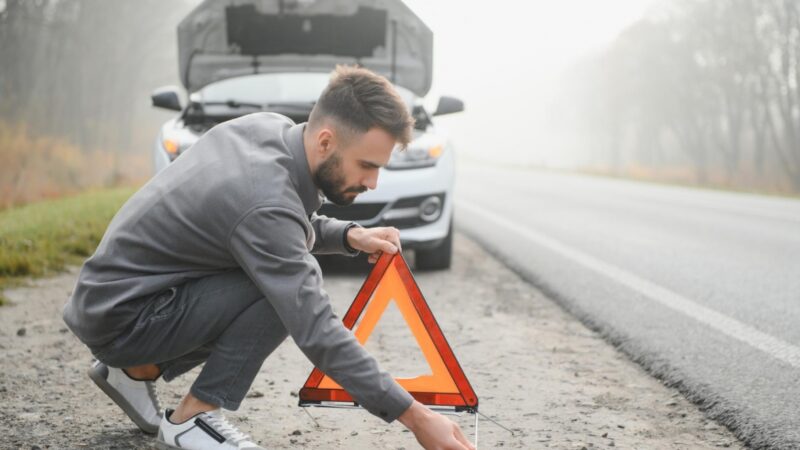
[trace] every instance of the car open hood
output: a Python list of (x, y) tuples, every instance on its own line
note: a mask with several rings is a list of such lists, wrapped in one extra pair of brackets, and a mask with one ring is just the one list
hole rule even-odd
[(432, 79), (433, 36), (431, 31), (401, 0), (205, 0), (180, 22), (178, 28), (179, 62), (182, 83), (189, 92), (193, 92), (214, 81), (255, 73), (330, 71), (338, 64), (358, 64), (383, 75), (421, 97), (429, 91)]

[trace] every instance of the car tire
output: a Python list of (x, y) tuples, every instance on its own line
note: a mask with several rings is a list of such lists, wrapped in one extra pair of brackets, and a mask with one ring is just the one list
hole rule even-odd
[(450, 269), (452, 257), (453, 223), (452, 219), (451, 220), (447, 235), (442, 242), (435, 247), (423, 250), (421, 249), (415, 250), (415, 265), (416, 269), (426, 271)]

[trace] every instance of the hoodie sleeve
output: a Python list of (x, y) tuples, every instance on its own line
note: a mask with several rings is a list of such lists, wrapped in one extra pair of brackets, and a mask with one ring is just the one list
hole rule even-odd
[(359, 226), (354, 222), (344, 221), (313, 213), (310, 218), (310, 221), (316, 236), (315, 244), (312, 250), (312, 254), (341, 254), (349, 256), (356, 256), (359, 252), (350, 248), (347, 244), (346, 239), (346, 231), (353, 226)]
[[(302, 214), (290, 208), (281, 206), (266, 206), (253, 209), (240, 220), (231, 233), (229, 241), (230, 252), (276, 310), (282, 322), (297, 345), (312, 363), (339, 384), (361, 405), (371, 413), (389, 422), (393, 421), (411, 405), (413, 398), (386, 372), (381, 370), (373, 357), (367, 353), (352, 333), (333, 312), (328, 295), (322, 288), (321, 270), (316, 260), (309, 251), (306, 238), (312, 231)], [(344, 247), (342, 234), (347, 223), (318, 216), (316, 220), (320, 227), (322, 240), (331, 239), (340, 241), (336, 243), (323, 242), (322, 248)]]

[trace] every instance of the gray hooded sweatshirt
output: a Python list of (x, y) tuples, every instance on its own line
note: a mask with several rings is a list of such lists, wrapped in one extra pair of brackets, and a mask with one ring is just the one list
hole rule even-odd
[(309, 360), (348, 391), (360, 405), (390, 423), (411, 405), (412, 397), (380, 368), (331, 309), (329, 298), (322, 286), (321, 270), (312, 253), (347, 253), (344, 232), (349, 223), (317, 215), (322, 199), (314, 183), (303, 144), (303, 124), (295, 125), (290, 119), (276, 114), (256, 113), (220, 124), (207, 132), (193, 146), (136, 192), (115, 215), (94, 254), (83, 265), (74, 291), (64, 309), (63, 318), (71, 330), (89, 347), (98, 347), (113, 340), (137, 319), (150, 295), (188, 280), (242, 268), (277, 312), (287, 331)]

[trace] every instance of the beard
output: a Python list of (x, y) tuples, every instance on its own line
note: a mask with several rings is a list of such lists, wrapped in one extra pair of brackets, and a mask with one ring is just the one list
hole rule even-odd
[(346, 181), (341, 168), (342, 164), (341, 156), (337, 153), (333, 153), (330, 157), (321, 163), (313, 177), (316, 185), (327, 199), (338, 206), (347, 206), (353, 203), (356, 196), (347, 197), (346, 194), (353, 193), (357, 194), (365, 192), (367, 188), (362, 186), (350, 187), (345, 187)]

